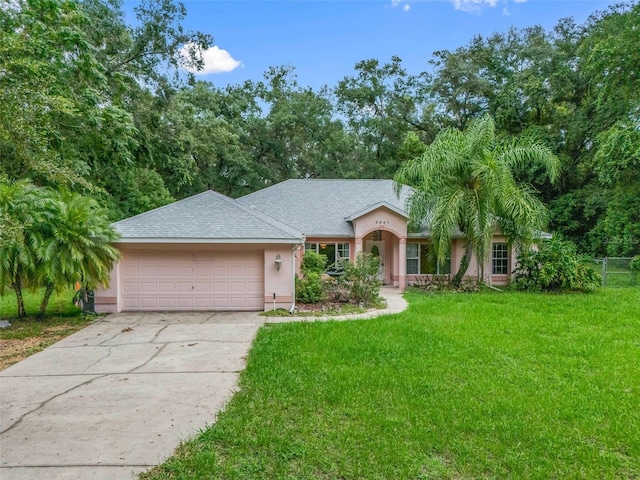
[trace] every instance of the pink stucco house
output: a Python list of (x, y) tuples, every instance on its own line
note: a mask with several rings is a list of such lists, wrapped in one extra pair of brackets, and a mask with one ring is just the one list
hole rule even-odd
[[(123, 256), (113, 270), (109, 287), (96, 292), (96, 310), (102, 312), (172, 310), (268, 310), (274, 308), (290, 308), (294, 302), (294, 282), (304, 250), (312, 250), (327, 255), (330, 263), (346, 258), (354, 260), (358, 252), (374, 253), (380, 257), (382, 282), (401, 289), (425, 275), (455, 273), (464, 252), (464, 240), (454, 236), (446, 262), (434, 262), (429, 254), (432, 246), (427, 232), (413, 233), (408, 231), (405, 204), (413, 190), (405, 186), (396, 196), (393, 180), (319, 180), (307, 179), (286, 181), (234, 200), (211, 190), (113, 224), (120, 235), (117, 245)], [(512, 254), (504, 238), (497, 234), (493, 238), (490, 258), (482, 270), (473, 259), (467, 274), (474, 277), (483, 272), (488, 283), (503, 285), (508, 283), (512, 265)]]

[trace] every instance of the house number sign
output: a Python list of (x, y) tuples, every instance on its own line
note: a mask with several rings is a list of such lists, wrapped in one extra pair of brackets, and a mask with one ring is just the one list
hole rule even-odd
[(389, 224), (389, 221), (387, 220), (377, 220), (376, 219), (375, 224), (380, 225), (385, 225)]

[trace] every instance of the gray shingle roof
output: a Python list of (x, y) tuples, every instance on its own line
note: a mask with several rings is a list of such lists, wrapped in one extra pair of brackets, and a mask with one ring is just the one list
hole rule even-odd
[(301, 232), (259, 211), (237, 201), (213, 191), (208, 191), (133, 217), (114, 223), (114, 228), (121, 234), (121, 242), (148, 241), (189, 241), (187, 240), (218, 242), (230, 241), (237, 242), (248, 241), (261, 242), (300, 242), (302, 238)]
[(291, 179), (237, 199), (241, 203), (255, 208), (290, 225), (303, 233), (308, 237), (353, 236), (354, 232), (351, 224), (346, 219), (377, 204), (386, 203), (399, 210), (406, 213), (405, 203), (412, 191), (410, 187), (403, 187), (399, 198), (395, 193), (393, 180), (328, 180), (307, 179), (303, 180)]

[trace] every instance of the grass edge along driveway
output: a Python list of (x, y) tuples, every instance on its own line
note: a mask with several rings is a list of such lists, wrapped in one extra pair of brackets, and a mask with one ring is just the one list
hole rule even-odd
[(430, 295), (408, 293), (410, 307), (405, 313), (366, 321), (270, 325), (260, 330), (241, 378), (241, 388), (214, 425), (181, 446), (172, 458), (141, 478), (150, 479), (218, 478), (223, 479), (318, 479), (601, 478), (637, 478), (640, 473), (640, 289), (603, 289), (591, 295), (552, 295), (517, 293), (448, 294)]

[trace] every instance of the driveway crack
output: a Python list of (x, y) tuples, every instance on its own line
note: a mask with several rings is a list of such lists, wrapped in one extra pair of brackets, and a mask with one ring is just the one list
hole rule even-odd
[(118, 345), (111, 345), (113, 346), (108, 346), (108, 352), (105, 356), (98, 359), (86, 367), (81, 373), (81, 374), (85, 374), (86, 371), (97, 364), (111, 356), (112, 352), (112, 348), (116, 347)]
[(17, 421), (3, 431), (0, 431), (0, 435), (1, 435), (11, 430), (21, 423), (24, 418), (29, 415), (36, 412), (41, 409), (53, 400), (74, 390), (80, 387), (87, 385), (96, 380), (107, 376), (107, 374), (102, 374), (94, 377), (84, 382), (78, 384), (68, 389), (53, 396), (42, 402), (35, 408), (21, 415), (20, 416)]
[(160, 348), (148, 359), (140, 365), (129, 370), (127, 373), (133, 373), (137, 370), (145, 366), (150, 362), (163, 351), (167, 344), (162, 344)]
[(160, 330), (159, 329), (149, 343), (154, 343), (155, 341), (158, 337), (169, 325), (165, 325)]

